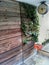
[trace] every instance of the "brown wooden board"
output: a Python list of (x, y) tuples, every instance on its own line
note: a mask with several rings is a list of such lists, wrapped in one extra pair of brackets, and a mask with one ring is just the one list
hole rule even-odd
[[(19, 3), (16, 3), (12, 1), (5, 0), (1, 2), (1, 4), (0, 4), (0, 65), (2, 65), (1, 63), (3, 63), (3, 65), (6, 65), (7, 64), (7, 65), (12, 65), (12, 63), (11, 64), (6, 63), (6, 62), (8, 62), (9, 60), (11, 61), (10, 59), (13, 59), (14, 58), (13, 62), (15, 60), (15, 62), (19, 61), (21, 58), (20, 58), (23, 51), (23, 54), (24, 54), (24, 58), (27, 58), (30, 55), (30, 53), (33, 52), (31, 51), (33, 49), (33, 44), (34, 42), (32, 42), (31, 41), (28, 43), (29, 44), (23, 45), (23, 42), (22, 41), (24, 40), (22, 38), (23, 38), (23, 35), (22, 35), (22, 30), (21, 30), (21, 17), (23, 17), (23, 22), (26, 22), (27, 21), (28, 22), (29, 19), (26, 18), (26, 14), (22, 6), (22, 10), (21, 10), (22, 12), (20, 12), (20, 8), (19, 8), (20, 6), (19, 6)], [(5, 64), (4, 64), (5, 61)], [(10, 5), (12, 5), (10, 6)], [(20, 17), (20, 16), (22, 16)], [(22, 48), (22, 47), (24, 47)], [(20, 15), (21, 14), (21, 15)], [(25, 19), (24, 18), (25, 18)], [(9, 62), (10, 63), (10, 62)]]
[[(23, 49), (22, 49), (22, 46), (20, 45), (18, 47), (16, 47), (13, 49), (6, 52), (6, 53), (2, 53), (2, 54), (0, 54), (0, 64), (4, 64), (4, 63), (9, 61), (10, 64), (10, 61), (9, 60), (13, 59), (15, 57), (15, 59), (13, 61), (16, 60), (15, 62), (19, 62), (20, 59), (22, 59), (22, 54), (23, 54), (23, 58), (26, 59), (27, 57), (30, 56), (30, 55), (33, 52), (33, 43), (30, 43), (23, 46)], [(18, 55), (20, 55), (20, 57)], [(12, 63), (12, 60), (11, 63)], [(21, 58), (20, 57), (21, 57)], [(7, 64), (7, 63), (6, 64)]]

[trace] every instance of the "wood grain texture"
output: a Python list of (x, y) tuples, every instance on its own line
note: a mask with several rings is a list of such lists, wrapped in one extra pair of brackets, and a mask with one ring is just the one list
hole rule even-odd
[[(30, 44), (27, 44), (22, 47), (24, 47), (23, 50), (21, 45), (19, 45), (19, 46), (14, 48), (14, 49), (7, 52), (3, 54), (0, 54), (0, 61), (1, 65), (5, 63), (5, 64), (9, 65), (7, 64), (11, 65), (9, 63), (12, 63), (15, 59), (15, 63), (16, 62), (22, 61), (22, 53), (24, 58), (25, 59), (30, 56), (30, 55), (33, 51), (33, 43), (28, 43)], [(13, 61), (9, 61), (12, 59), (14, 58), (14, 60)], [(6, 62), (10, 62), (8, 63)]]
[[(6, 20), (5, 18), (6, 22), (4, 21), (0, 22), (0, 53), (2, 53), (14, 48), (22, 44), (21, 29), (21, 23), (20, 18), (12, 17), (13, 18), (9, 18)], [(3, 18), (2, 16), (3, 20), (5, 19)]]
[[(16, 3), (12, 1), (8, 0), (3, 0), (0, 5), (0, 65), (12, 65), (13, 63), (18, 62), (20, 61), (22, 57), (22, 52), (23, 54), (25, 59), (31, 54), (33, 47), (33, 43), (31, 42), (28, 43), (30, 44), (23, 45), (22, 40), (22, 38), (23, 34), (22, 36), (21, 23), (21, 19), (20, 14), (19, 3)], [(21, 16), (26, 19), (23, 19), (24, 22), (29, 20), (26, 18), (26, 14), (27, 15), (25, 12), (23, 8), (22, 9)], [(22, 49), (22, 47), (23, 47), (23, 48)], [(1, 63), (2, 63), (3, 64), (1, 64)]]

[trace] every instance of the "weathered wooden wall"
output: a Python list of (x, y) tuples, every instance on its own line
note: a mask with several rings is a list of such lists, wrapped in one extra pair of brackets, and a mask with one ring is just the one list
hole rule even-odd
[[(21, 25), (20, 14), (20, 10), (19, 3), (10, 2), (12, 3), (8, 2), (10, 3), (6, 2), (1, 2), (0, 5), (0, 53), (2, 53), (14, 48), (18, 46), (22, 43), (21, 36)], [(19, 15), (18, 16), (18, 14), (19, 14)]]
[[(0, 3), (0, 65), (12, 65), (13, 63), (18, 62), (21, 60), (22, 57), (22, 51), (23, 51), (24, 58), (27, 58), (30, 54), (32, 52), (32, 49), (33, 49), (33, 42), (31, 42), (31, 44), (30, 43), (23, 46), (23, 49), (22, 49), (22, 37), (23, 36), (21, 32), (21, 17), (24, 17), (22, 19), (24, 22), (28, 21), (28, 19), (26, 18), (26, 14), (24, 10), (23, 7), (21, 7), (21, 13), (20, 13), (20, 6), (19, 6), (20, 4), (18, 2), (13, 2), (11, 1), (10, 3), (9, 1), (3, 1)], [(4, 64), (4, 62), (6, 63)], [(20, 16), (22, 16), (20, 17)], [(21, 15), (20, 14), (21, 14)], [(6, 62), (5, 62), (6, 61)], [(2, 63), (2, 64), (1, 64)]]

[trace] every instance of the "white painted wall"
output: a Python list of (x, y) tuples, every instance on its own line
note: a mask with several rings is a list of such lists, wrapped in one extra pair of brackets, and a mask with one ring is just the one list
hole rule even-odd
[(45, 39), (49, 38), (49, 30), (48, 32), (49, 28), (49, 12), (43, 16), (38, 14), (39, 18), (39, 22), (40, 26), (39, 35), (38, 40), (39, 38), (39, 43), (42, 43)]
[(46, 1), (47, 5), (49, 2), (49, 0), (15, 0), (18, 1), (26, 3), (37, 6), (39, 5), (41, 1)]

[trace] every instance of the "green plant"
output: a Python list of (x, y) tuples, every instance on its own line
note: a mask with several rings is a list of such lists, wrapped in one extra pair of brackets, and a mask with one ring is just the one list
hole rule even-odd
[[(22, 26), (22, 30), (24, 34), (26, 37), (26, 39), (28, 39), (26, 34), (30, 35), (31, 36), (31, 40), (35, 41), (36, 43), (38, 41), (38, 37), (39, 29), (39, 19), (36, 12), (36, 7), (34, 6), (22, 3), (21, 2), (21, 6), (24, 8), (26, 15), (27, 13), (26, 17), (31, 20), (27, 21), (29, 22), (26, 21), (26, 24), (23, 20), (22, 23), (20, 24), (22, 24), (21, 28)], [(25, 41), (26, 43), (26, 40)]]
[(49, 43), (49, 39), (45, 40), (42, 44), (43, 45), (47, 45), (45, 44)]
[(24, 22), (22, 22), (21, 27), (24, 34), (25, 36), (26, 34), (26, 28), (27, 28)]
[(24, 39), (23, 42), (23, 44), (27, 44), (27, 39)]

